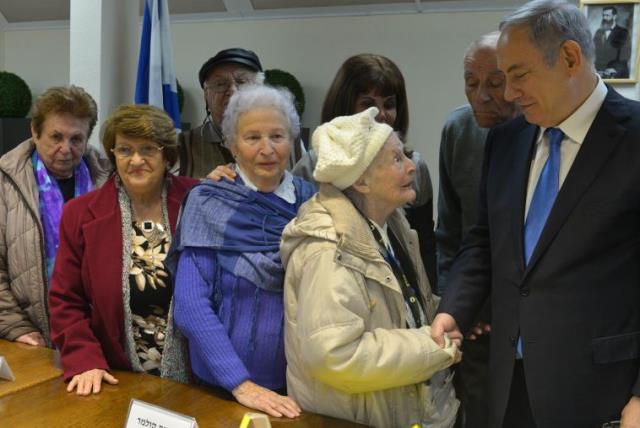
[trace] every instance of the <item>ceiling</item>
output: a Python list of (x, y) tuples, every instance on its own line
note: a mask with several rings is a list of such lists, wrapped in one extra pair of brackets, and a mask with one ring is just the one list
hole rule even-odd
[[(469, 10), (491, 10), (509, 8), (522, 3), (522, 0), (324, 0), (320, 1), (304, 0), (168, 0), (170, 11), (174, 19), (252, 19), (309, 16), (369, 14), (394, 13), (417, 13), (438, 10), (464, 9)], [(69, 21), (70, 0), (0, 0), (0, 26), (17, 26)], [(144, 0), (139, 0), (142, 14)]]

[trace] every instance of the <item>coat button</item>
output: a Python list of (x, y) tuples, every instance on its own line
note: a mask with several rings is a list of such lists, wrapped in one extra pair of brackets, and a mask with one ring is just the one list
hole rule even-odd
[(385, 280), (387, 283), (391, 281), (391, 278), (387, 276), (385, 279)]
[(528, 291), (530, 290), (525, 288), (520, 291), (520, 295), (523, 297), (525, 297), (529, 296), (530, 291)]
[(415, 303), (416, 302), (416, 298), (412, 296), (412, 297), (409, 298), (409, 300), (411, 303)]

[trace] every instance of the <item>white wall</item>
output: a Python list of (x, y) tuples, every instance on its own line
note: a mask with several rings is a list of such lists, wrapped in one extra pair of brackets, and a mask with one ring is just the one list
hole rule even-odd
[[(321, 106), (325, 93), (339, 66), (348, 56), (363, 52), (379, 53), (388, 56), (398, 64), (406, 78), (411, 113), (409, 139), (413, 146), (419, 150), (429, 165), (435, 190), (437, 186), (438, 149), (441, 126), (448, 112), (465, 101), (462, 80), (462, 55), (469, 43), (479, 35), (495, 29), (504, 12), (452, 12), (423, 14), (304, 18), (293, 20), (269, 20), (210, 22), (174, 22), (172, 28), (177, 76), (185, 91), (185, 107), (182, 119), (196, 125), (204, 119), (204, 102), (196, 75), (202, 63), (221, 49), (240, 46), (254, 50), (260, 57), (265, 68), (281, 68), (294, 74), (300, 81), (305, 90), (307, 102), (302, 125), (313, 128), (318, 125)], [(36, 95), (49, 86), (69, 83), (69, 33), (67, 29), (51, 29), (19, 30), (5, 30), (5, 66), (25, 79)], [(618, 88), (629, 98), (639, 98), (638, 84)]]
[(5, 56), (5, 51), (6, 49), (4, 41), (4, 32), (0, 26), (0, 70), (4, 70), (5, 68), (4, 64), (5, 64), (4, 58)]
[(468, 44), (480, 34), (494, 30), (502, 13), (450, 13), (346, 17), (329, 17), (292, 20), (274, 20), (245, 22), (175, 23), (172, 28), (175, 45), (174, 53), (178, 78), (186, 93), (186, 104), (183, 116), (197, 125), (204, 117), (204, 104), (197, 76), (200, 65), (220, 49), (238, 46), (252, 49), (259, 55), (265, 68), (281, 68), (294, 74), (304, 87), (307, 100), (306, 110), (303, 116), (303, 125), (313, 128), (319, 124), (320, 112), (325, 93), (339, 66), (348, 57), (356, 53), (369, 52), (386, 55), (396, 62), (404, 73), (408, 88), (410, 108), (410, 141), (427, 160), (433, 179), (437, 178), (437, 159), (440, 129), (448, 111), (464, 102), (462, 82), (462, 56)]
[(27, 30), (15, 29), (5, 30), (4, 35), (5, 42), (4, 63), (6, 70), (17, 74), (25, 80), (30, 87), (35, 97), (49, 87), (57, 85), (67, 85), (69, 81), (69, 28), (57, 28), (55, 29), (33, 29)]

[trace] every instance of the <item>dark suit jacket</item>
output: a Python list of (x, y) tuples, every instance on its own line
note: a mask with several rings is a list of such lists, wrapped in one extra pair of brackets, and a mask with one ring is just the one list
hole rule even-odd
[[(99, 189), (76, 198), (65, 204), (60, 226), (60, 241), (53, 273), (49, 299), (52, 341), (60, 351), (65, 380), (90, 369), (132, 369), (124, 348), (125, 337), (122, 286), (122, 226), (116, 186), (113, 177)], [(184, 177), (172, 177), (167, 192), (167, 210), (172, 234), (175, 229), (181, 203), (188, 190), (199, 181)]]
[(539, 428), (572, 427), (599, 427), (603, 422), (619, 418), (622, 409), (632, 395), (640, 395), (639, 369), (640, 339), (640, 103), (624, 99), (611, 88), (591, 127), (559, 193), (529, 265), (525, 267), (523, 252), (523, 221), (528, 174), (538, 129), (520, 117), (492, 130), (488, 135), (480, 194), (478, 224), (472, 228), (449, 276), (449, 284), (439, 310), (453, 315), (462, 329), (467, 330), (486, 297), (492, 298), (492, 327), (490, 377), (490, 407), (492, 426), (501, 426), (508, 398), (515, 357), (516, 338), (521, 334), (524, 347), (524, 370), (533, 413)]

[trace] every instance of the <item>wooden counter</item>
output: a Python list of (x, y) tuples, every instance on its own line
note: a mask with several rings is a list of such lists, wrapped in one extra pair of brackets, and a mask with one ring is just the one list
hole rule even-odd
[[(118, 385), (103, 384), (100, 394), (84, 397), (67, 392), (60, 371), (54, 363), (54, 350), (30, 347), (0, 340), (0, 355), (6, 356), (16, 377), (16, 382), (0, 381), (0, 426), (9, 428), (28, 427), (123, 427), (131, 398), (151, 403), (195, 418), (200, 427), (237, 428), (245, 412), (254, 411), (235, 402), (223, 398), (215, 392), (199, 386), (181, 384), (146, 374), (118, 371), (113, 373), (119, 381)], [(296, 420), (271, 418), (273, 428), (309, 428), (313, 427), (340, 428), (361, 426), (348, 422), (305, 412)]]
[(0, 379), (0, 397), (7, 395), (58, 377), (62, 375), (62, 371), (59, 367), (57, 354), (53, 349), (32, 346), (8, 341), (0, 339), (0, 356), (5, 357), (13, 373), (16, 378), (13, 382)]

